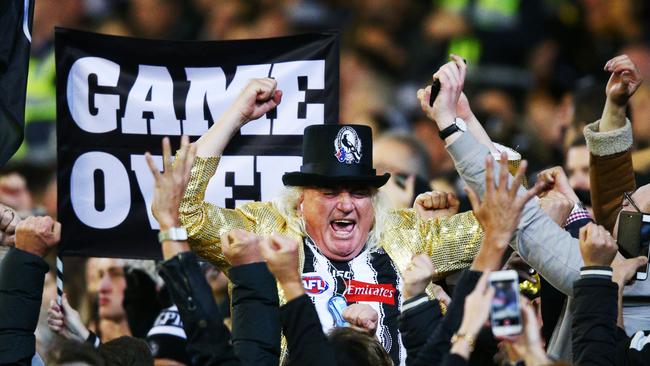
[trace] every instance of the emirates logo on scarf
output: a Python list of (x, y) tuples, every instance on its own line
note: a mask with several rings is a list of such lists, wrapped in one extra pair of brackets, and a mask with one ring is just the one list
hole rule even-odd
[(349, 280), (347, 283), (347, 288), (344, 296), (348, 302), (356, 302), (360, 301), (375, 302), (379, 302), (391, 305), (395, 305), (395, 298), (396, 288), (391, 284), (374, 284), (353, 280)]

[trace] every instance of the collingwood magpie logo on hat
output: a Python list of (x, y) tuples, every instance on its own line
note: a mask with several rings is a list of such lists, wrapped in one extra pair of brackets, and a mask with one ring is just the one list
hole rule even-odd
[(339, 162), (348, 164), (359, 163), (362, 155), (361, 150), (362, 146), (361, 141), (355, 130), (349, 126), (345, 126), (339, 130), (334, 141), (335, 155)]
[[(282, 178), (283, 183), (288, 186), (301, 186), (328, 187), (346, 185), (356, 185), (369, 186), (378, 188), (385, 184), (390, 177), (388, 173), (378, 175), (373, 167), (372, 156), (372, 131), (370, 126), (350, 124), (343, 125), (335, 124), (324, 124), (322, 125), (312, 125), (305, 128), (303, 137), (302, 164), (299, 171), (285, 173)], [(334, 146), (334, 151), (332, 151), (332, 141)]]

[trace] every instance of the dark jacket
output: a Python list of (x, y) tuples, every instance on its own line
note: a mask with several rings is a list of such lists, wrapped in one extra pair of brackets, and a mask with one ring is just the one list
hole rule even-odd
[(608, 278), (582, 278), (574, 283), (574, 299), (572, 330), (572, 338), (573, 360), (575, 365), (614, 365), (616, 342), (617, 296), (618, 286)]
[(192, 252), (184, 252), (162, 263), (158, 271), (165, 281), (171, 298), (177, 306), (186, 332), (188, 343), (187, 349), (195, 365), (277, 365), (279, 361), (280, 347), (280, 336), (278, 314), (278, 301), (275, 280), (268, 270), (265, 263), (256, 263), (230, 268), (230, 278), (233, 283), (233, 324), (232, 345), (230, 345), (230, 333), (223, 323), (223, 317), (214, 300), (211, 289), (198, 265), (197, 256)]
[(327, 365), (329, 366), (338, 364), (335, 354), (324, 333), (317, 313), (308, 295), (303, 295), (288, 302), (280, 308), (280, 319), (287, 342), (289, 353), (289, 365), (323, 366)]
[(630, 339), (621, 328), (617, 327), (616, 323), (618, 306), (618, 285), (607, 278), (590, 277), (582, 278), (574, 283), (574, 289), (575, 299), (573, 311), (572, 336), (573, 357), (574, 365), (600, 365), (635, 366), (650, 365), (650, 346), (645, 346), (640, 350), (630, 349)]
[(25, 365), (31, 365), (31, 360), (35, 352), (35, 338), (34, 334), (38, 321), (43, 291), (44, 277), (49, 268), (46, 262), (40, 257), (15, 248), (11, 248), (0, 264), (0, 364)]
[(230, 268), (229, 273), (230, 279), (233, 284), (232, 299), (232, 339), (236, 354), (244, 365), (265, 365), (274, 366), (278, 365), (280, 356), (280, 342), (281, 336), (279, 314), (279, 302), (276, 281), (264, 262), (238, 266)]
[[(421, 348), (426, 342), (428, 338), (434, 331), (443, 317), (438, 300), (429, 300), (406, 310), (403, 310), (399, 317), (399, 328), (404, 346), (407, 352), (406, 364), (409, 365), (416, 359)], [(426, 293), (404, 301), (403, 307), (419, 300), (427, 297)]]
[(198, 265), (195, 254), (191, 252), (184, 252), (160, 264), (158, 270), (166, 285), (170, 296), (177, 307), (183, 323), (183, 327), (187, 337), (187, 349), (194, 365), (239, 365), (239, 360), (237, 359), (230, 343), (230, 333), (223, 323), (223, 318), (217, 307), (212, 295), (211, 289)]
[(465, 270), (462, 275), (454, 291), (451, 303), (447, 310), (447, 312), (440, 323), (421, 348), (415, 360), (408, 363), (411, 365), (439, 365), (448, 354), (451, 347), (450, 339), (459, 328), (463, 318), (465, 298), (472, 292), (482, 273), (477, 271)]

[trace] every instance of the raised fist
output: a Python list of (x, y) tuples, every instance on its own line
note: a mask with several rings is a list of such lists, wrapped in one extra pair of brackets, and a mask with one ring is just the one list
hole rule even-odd
[(264, 260), (260, 251), (260, 245), (261, 237), (253, 233), (238, 229), (235, 229), (226, 234), (221, 237), (222, 248), (224, 255), (232, 266), (236, 266), (265, 261)]
[(591, 223), (589, 223), (581, 228), (579, 233), (580, 249), (585, 266), (610, 266), (617, 253), (618, 248), (616, 242), (609, 232), (604, 227)]
[(544, 182), (544, 191), (538, 196), (543, 197), (550, 191), (556, 191), (562, 194), (567, 198), (571, 200), (574, 204), (580, 201), (570, 185), (567, 177), (562, 167), (557, 166), (541, 171), (537, 176), (537, 180)]
[(460, 204), (454, 193), (449, 193), (437, 191), (430, 191), (418, 195), (414, 202), (413, 207), (421, 218), (426, 219), (431, 219), (443, 217), (443, 218), (452, 216), (458, 212)]
[(48, 216), (42, 216), (36, 217), (32, 216), (27, 218), (19, 223), (16, 228), (16, 241), (15, 246), (19, 249), (39, 256), (44, 257), (50, 249), (57, 245), (60, 239), (61, 231), (61, 224), (54, 220)]
[(604, 70), (612, 73), (609, 80), (606, 88), (606, 92), (608, 99), (617, 105), (622, 106), (626, 105), (629, 99), (636, 91), (643, 81), (640, 72), (636, 66), (627, 55), (621, 55), (609, 60), (604, 67)]
[(273, 235), (263, 239), (260, 243), (260, 247), (262, 255), (265, 260), (270, 271), (281, 284), (292, 283), (299, 283), (302, 288), (302, 282), (298, 267), (298, 243), (292, 239), (278, 235)]
[(279, 105), (283, 94), (280, 90), (276, 90), (277, 84), (276, 79), (268, 78), (251, 79), (238, 97), (233, 106), (241, 116), (242, 125), (249, 121), (257, 119)]

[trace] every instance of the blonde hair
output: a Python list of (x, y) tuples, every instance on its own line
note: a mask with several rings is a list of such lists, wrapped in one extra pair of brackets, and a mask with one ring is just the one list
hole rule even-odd
[[(272, 202), (275, 207), (283, 216), (293, 219), (297, 219), (301, 233), (305, 236), (309, 235), (306, 230), (304, 219), (299, 213), (298, 206), (303, 195), (305, 187), (291, 186), (286, 186)], [(373, 188), (371, 196), (374, 214), (374, 220), (373, 225), (368, 234), (366, 244), (372, 252), (380, 248), (381, 236), (387, 224), (388, 213), (389, 207), (388, 202), (384, 194), (377, 189)]]

